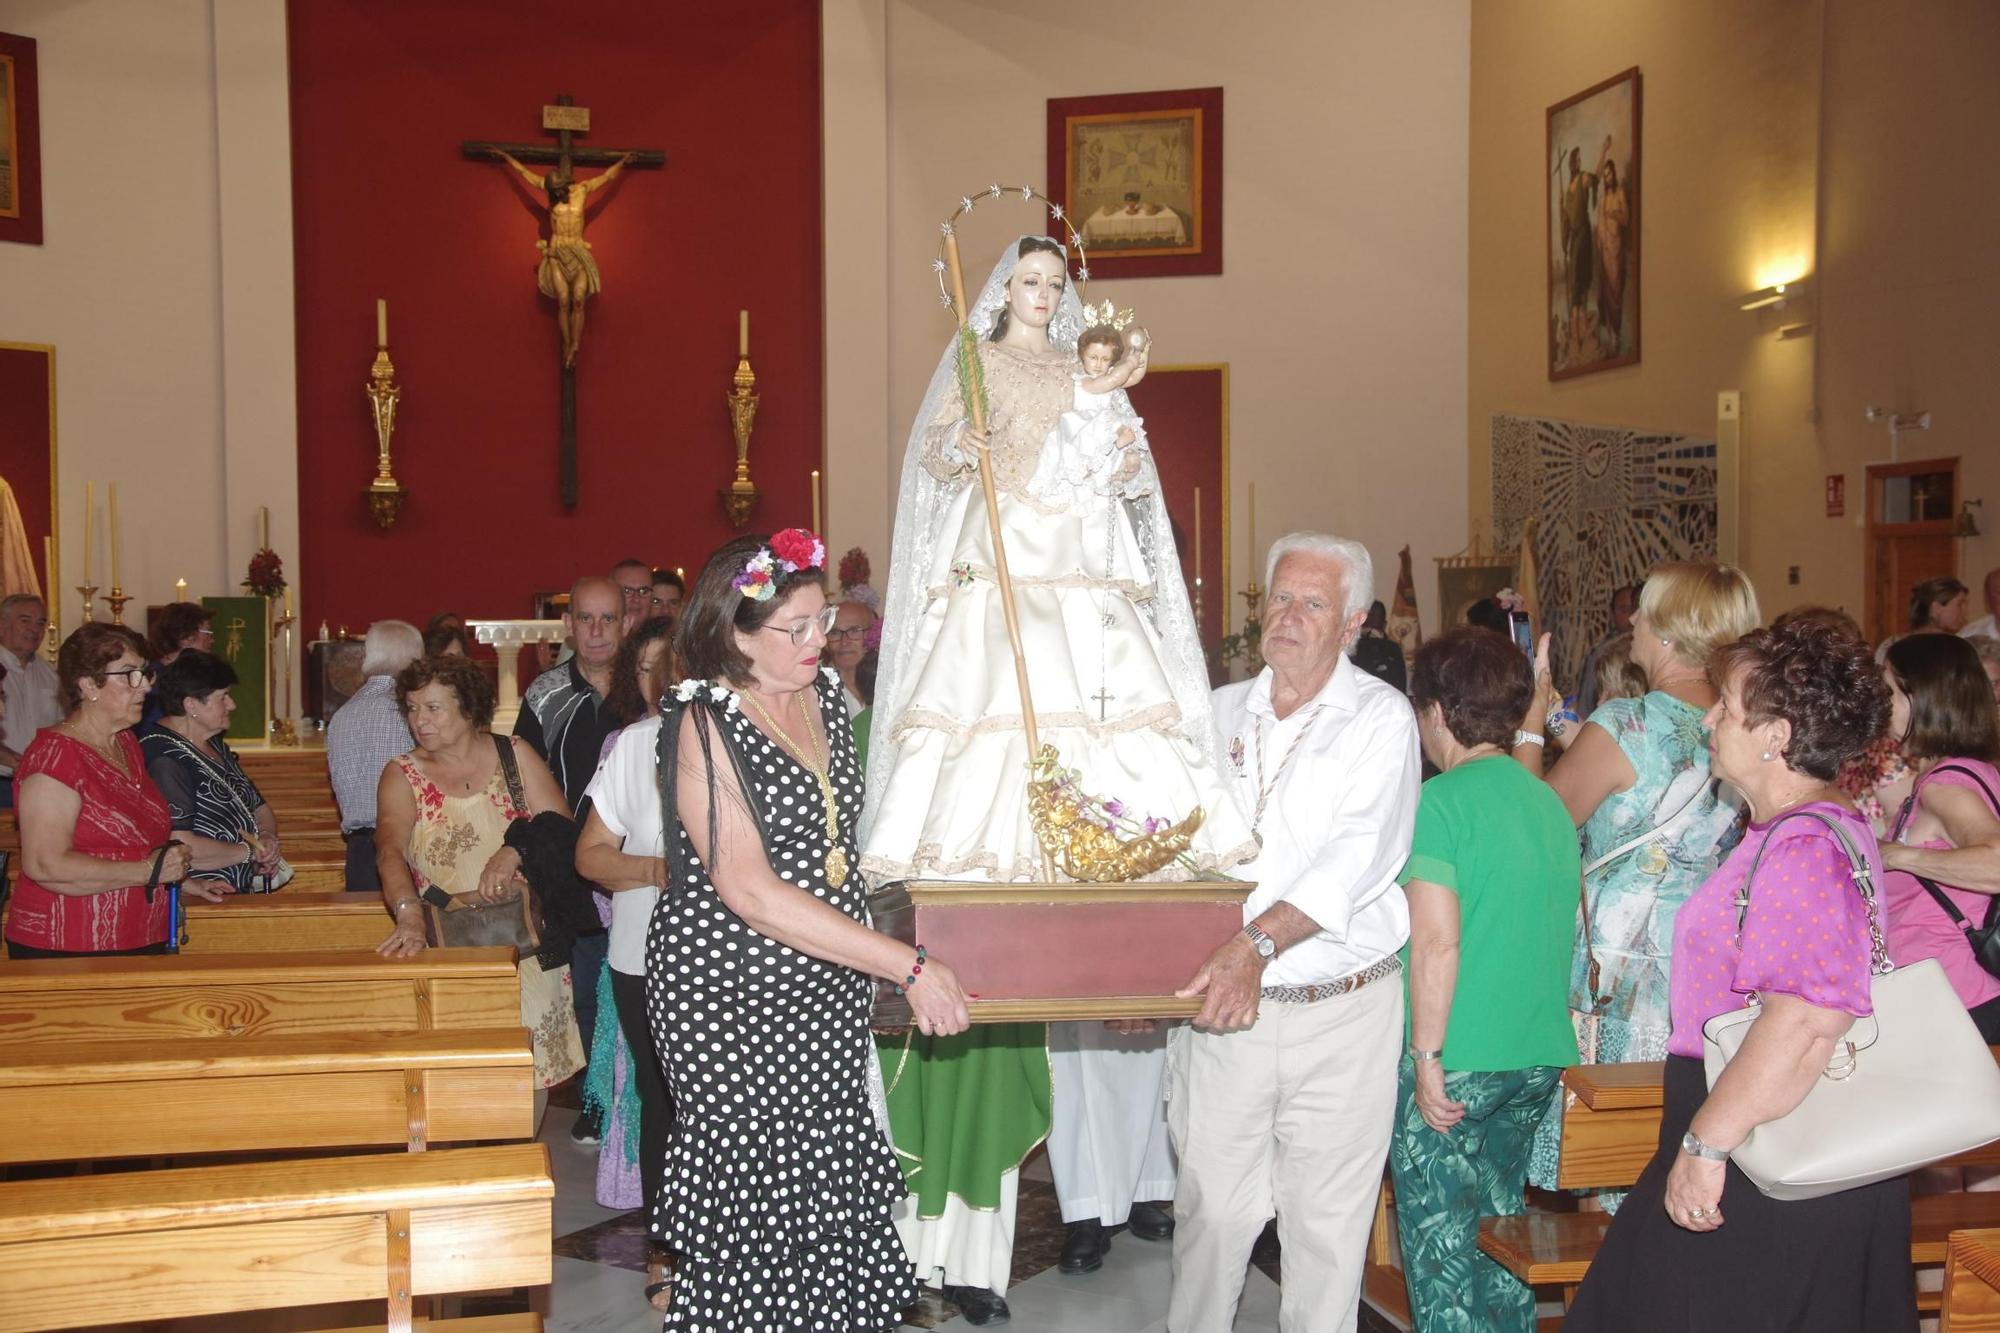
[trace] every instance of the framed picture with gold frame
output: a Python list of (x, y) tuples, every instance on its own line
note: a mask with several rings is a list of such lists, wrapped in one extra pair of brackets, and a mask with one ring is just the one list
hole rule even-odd
[(37, 50), (35, 39), (0, 32), (0, 240), (40, 245), (43, 237)]
[[(1222, 273), (1223, 88), (1208, 88), (1050, 99), (1047, 104), (1048, 173), (1052, 193), (1083, 239), (1092, 277), (1147, 277), (1213, 275)], [(1051, 234), (1062, 234), (1061, 224), (1051, 223)]]

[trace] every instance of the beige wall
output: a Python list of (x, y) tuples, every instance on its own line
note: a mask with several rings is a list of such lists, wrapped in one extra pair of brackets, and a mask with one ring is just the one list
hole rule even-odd
[[(1465, 541), (1459, 447), (1464, 411), (1467, 3), (1221, 4), (1168, 0), (1133, 10), (1035, 0), (826, 0), (827, 50), (850, 41), (852, 89), (827, 72), (829, 381), (848, 330), (873, 347), (873, 319), (886, 319), (887, 404), (829, 389), (828, 447), (832, 474), (860, 471), (881, 507), (858, 521), (860, 529), (885, 534), (905, 436), (949, 331), (929, 271), (939, 224), (961, 194), (989, 183), (1044, 184), (1048, 97), (1215, 85), (1225, 87), (1225, 272), (1219, 277), (1099, 282), (1090, 294), (1135, 307), (1160, 340), (1156, 363), (1229, 362), (1232, 373), (1233, 584), (1244, 585), (1246, 484), (1258, 483), (1260, 543), (1294, 527), (1324, 527), (1367, 542), (1376, 557), (1380, 593), (1392, 590), (1397, 548), (1410, 543), (1421, 571)], [(1036, 212), (982, 208), (960, 235), (975, 282), (1016, 232), (1041, 229)], [(870, 239), (886, 232), (887, 310), (836, 262), (852, 241), (859, 273), (875, 262)], [(886, 192), (867, 200), (835, 193), (850, 163), (867, 173), (886, 161)], [(879, 106), (864, 73), (872, 62), (884, 70), (886, 100)], [(879, 574), (888, 547), (884, 536), (874, 550)]]
[[(1984, 434), (2000, 393), (1993, 383), (1996, 261), (1978, 233), (2000, 200), (1978, 141), (2000, 123), (2000, 92), (1990, 74), (2000, 48), (2000, 11), (1974, 0), (1879, 4), (1869, 0), (1635, 0), (1614, 7), (1574, 0), (1515, 0), (1473, 11), (1468, 481), (1475, 524), (1490, 518), (1490, 416), (1497, 411), (1714, 436), (1719, 391), (1741, 390), (1740, 506), (1724, 516), (1768, 612), (1811, 600), (1861, 608), (1863, 467), (1888, 455), (1887, 433), (1861, 419), (1865, 404), (1934, 410), (1937, 428), (1906, 442), (1903, 457), (1962, 454), (1969, 496), (1995, 495), (2000, 455)], [(1545, 373), (1545, 210), (1541, 172), (1545, 106), (1635, 64), (1644, 71), (1642, 190), (1643, 362), (1552, 385)], [(1743, 292), (1808, 274), (1807, 300), (1784, 312), (1741, 312)], [(1848, 517), (1824, 517), (1824, 477), (1847, 474)], [(2000, 551), (1991, 538), (1965, 544), (1966, 570), (1981, 571)], [(1779, 341), (1778, 327), (1811, 320), (1810, 336)]]
[[(99, 482), (98, 572), (105, 586), (104, 483), (119, 481), (128, 624), (142, 625), (144, 605), (171, 600), (176, 578), (187, 578), (192, 596), (234, 593), (254, 547), (256, 506), (270, 507), (272, 541), (290, 567), (296, 556), (296, 476), (288, 121), (283, 0), (9, 0), (3, 26), (38, 40), (46, 244), (0, 246), (0, 340), (51, 343), (58, 349), (61, 564), (65, 584), (81, 582), (83, 481)], [(62, 626), (74, 628), (79, 608), (73, 592), (61, 603)]]

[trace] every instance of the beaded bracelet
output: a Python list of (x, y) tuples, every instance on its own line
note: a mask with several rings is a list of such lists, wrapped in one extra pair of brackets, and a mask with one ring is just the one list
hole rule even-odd
[(906, 994), (908, 989), (916, 983), (923, 970), (923, 965), (927, 958), (927, 949), (920, 944), (916, 950), (916, 958), (911, 966), (911, 970), (904, 983), (893, 987), (898, 996)]

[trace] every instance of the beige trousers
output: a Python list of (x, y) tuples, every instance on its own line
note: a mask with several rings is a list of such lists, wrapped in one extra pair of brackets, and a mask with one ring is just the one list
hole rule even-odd
[(1246, 1031), (1218, 1036), (1183, 1027), (1174, 1033), (1168, 1059), (1168, 1121), (1179, 1163), (1169, 1333), (1230, 1333), (1244, 1287), (1250, 1251), (1266, 1220), (1276, 1215), (1283, 1254), (1280, 1333), (1343, 1333), (1356, 1327), (1367, 1238), (1391, 1134), (1404, 1011), (1402, 977), (1396, 974), (1351, 994), (1301, 1005), (1262, 1000), (1258, 1020)]

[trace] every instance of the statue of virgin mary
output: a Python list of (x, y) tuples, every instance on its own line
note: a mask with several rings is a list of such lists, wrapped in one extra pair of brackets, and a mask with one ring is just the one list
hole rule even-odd
[[(1156, 470), (1142, 435), (1127, 447), (1114, 487), (1031, 486), (1061, 416), (1076, 406), (1082, 373), (1075, 350), (1085, 315), (1057, 241), (1029, 235), (1008, 246), (967, 316), (978, 342), (988, 406), (986, 435), (1039, 735), (1080, 778), (1081, 789), (1122, 809), (1131, 826), (1174, 824), (1199, 808), (1204, 816), (1188, 853), (1153, 877), (1184, 880), (1224, 870), (1256, 854), (1252, 830), (1213, 765), (1208, 679)], [(862, 869), (872, 879), (1039, 880), (1045, 876), (1026, 798), (1029, 759), (1018, 686), (995, 573), (995, 559), (953, 347), (947, 346), (913, 426), (902, 477), (880, 656), (862, 838)]]
[[(1056, 426), (1084, 392), (1076, 348), (1085, 310), (1070, 285), (1065, 250), (1053, 240), (1031, 235), (1009, 244), (965, 318), (975, 335), (988, 406), (984, 441), (972, 435), (957, 371), (955, 343), (946, 347), (911, 430), (901, 483), (880, 654), (861, 844), (861, 869), (876, 883), (916, 878), (1001, 882), (1042, 880), (1041, 849), (1028, 811), (1029, 758), (1021, 699), (996, 576), (995, 550), (976, 473), (976, 449), (988, 449), (1039, 737), (1092, 796), (1113, 803), (1133, 825), (1170, 824), (1203, 811), (1188, 853), (1153, 877), (1186, 879), (1220, 872), (1256, 854), (1255, 835), (1210, 760), (1212, 726), (1206, 669), (1154, 465), (1141, 434), (1099, 473), (1110, 485), (1039, 486), (1038, 464), (1064, 441)], [(891, 1135), (911, 1190), (895, 1220), (920, 1277), (987, 1322), (1006, 1306), (1020, 1163), (1051, 1129), (1051, 1066), (1043, 1024), (981, 1024), (949, 1038), (910, 1035), (880, 1040)]]

